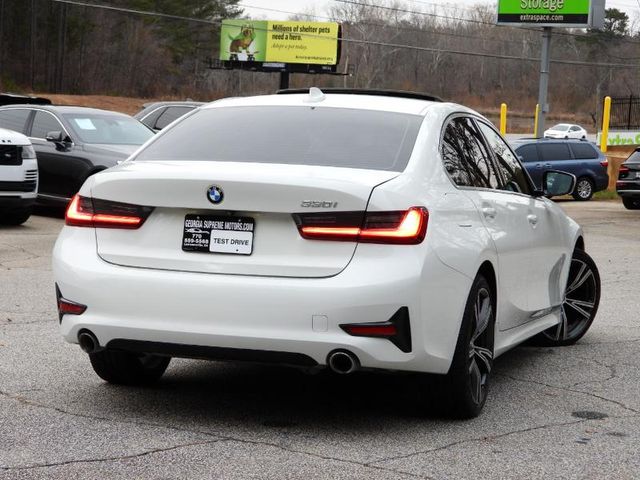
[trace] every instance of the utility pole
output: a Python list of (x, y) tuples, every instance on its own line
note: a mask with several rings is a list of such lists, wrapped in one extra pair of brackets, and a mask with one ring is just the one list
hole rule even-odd
[(4, 0), (0, 0), (0, 92), (2, 89), (2, 82), (3, 64), (4, 43), (3, 40), (3, 29), (4, 7)]
[(547, 98), (549, 78), (550, 62), (550, 48), (552, 31), (552, 27), (544, 27), (542, 37), (541, 65), (540, 70), (540, 77), (538, 103), (540, 107), (539, 115), (535, 135), (538, 138), (542, 138), (545, 127), (545, 120), (546, 114), (549, 110), (548, 100)]
[(35, 55), (36, 49), (35, 47), (37, 35), (36, 34), (36, 10), (35, 6), (36, 0), (31, 0), (31, 16), (30, 39), (30, 84), (32, 91), (35, 89), (35, 75), (34, 71), (35, 65)]

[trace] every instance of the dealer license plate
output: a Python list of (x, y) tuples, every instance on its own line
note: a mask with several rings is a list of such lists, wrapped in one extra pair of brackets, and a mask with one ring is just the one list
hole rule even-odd
[(255, 223), (253, 218), (246, 217), (216, 216), (189, 214), (185, 216), (183, 233), (182, 247), (183, 251), (248, 255), (252, 254)]

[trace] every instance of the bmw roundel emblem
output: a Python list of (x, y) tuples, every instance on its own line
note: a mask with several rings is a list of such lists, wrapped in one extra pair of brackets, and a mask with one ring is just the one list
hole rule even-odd
[(223, 189), (216, 185), (213, 185), (208, 188), (207, 193), (207, 197), (210, 202), (214, 204), (218, 204), (222, 202), (224, 197)]

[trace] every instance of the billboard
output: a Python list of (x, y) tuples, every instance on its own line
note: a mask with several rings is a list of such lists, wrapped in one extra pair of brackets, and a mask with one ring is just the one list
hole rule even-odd
[(295, 64), (336, 65), (339, 61), (339, 24), (331, 22), (277, 21), (224, 20), (221, 27), (220, 54), (220, 60), (235, 62), (253, 62)]
[(523, 25), (545, 27), (589, 27), (591, 19), (591, 0), (498, 0), (498, 24), (515, 25)]

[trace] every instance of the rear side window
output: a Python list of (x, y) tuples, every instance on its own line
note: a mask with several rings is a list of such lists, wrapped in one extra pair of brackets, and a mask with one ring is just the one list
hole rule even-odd
[(167, 108), (162, 107), (151, 111), (151, 112), (146, 114), (140, 121), (151, 128), (154, 128), (157, 120), (164, 112)]
[(568, 143), (540, 143), (538, 147), (540, 155), (542, 161), (560, 161), (571, 160), (572, 158), (569, 148)]
[(162, 134), (136, 157), (135, 161), (162, 160), (181, 160), (287, 164), (384, 170), (400, 172), (404, 170), (409, 160), (423, 117), (418, 115), (368, 110), (307, 106), (248, 106), (244, 107), (224, 107), (204, 109), (186, 118), (170, 130)]
[(176, 107), (168, 107), (162, 115), (158, 119), (155, 125), (155, 129), (162, 129), (164, 128), (175, 120), (181, 117), (192, 110), (194, 108), (188, 107), (174, 106)]
[(535, 145), (526, 145), (518, 148), (516, 151), (517, 154), (522, 157), (522, 161), (526, 163), (531, 162), (535, 162), (539, 161), (537, 149)]
[(0, 127), (3, 128), (19, 132), (24, 134), (26, 122), (31, 111), (26, 109), (8, 109), (0, 111)]
[(481, 134), (470, 118), (458, 118), (451, 121), (446, 127), (442, 143), (442, 155), (445, 168), (455, 184), (459, 186), (486, 188), (498, 188), (498, 179), (493, 165), (490, 159), (490, 155), (485, 146)]
[(596, 159), (599, 157), (598, 153), (593, 146), (587, 143), (573, 143), (569, 145), (576, 159)]
[(503, 139), (489, 126), (479, 121), (480, 128), (487, 139), (488, 145), (494, 152), (498, 167), (502, 175), (503, 179), (499, 189), (527, 194), (531, 194), (531, 188), (527, 176), (522, 166), (514, 154)]

